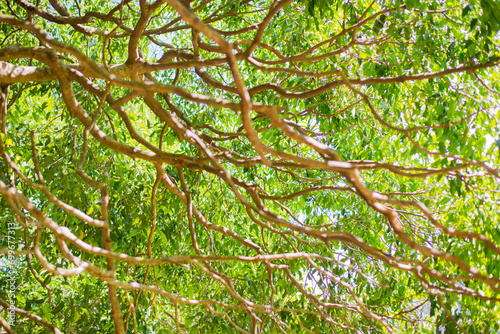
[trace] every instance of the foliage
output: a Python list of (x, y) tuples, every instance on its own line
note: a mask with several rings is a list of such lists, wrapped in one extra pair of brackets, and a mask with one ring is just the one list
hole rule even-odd
[(500, 11), (499, 1), (333, 0), (233, 0), (45, 1), (10, 0), (0, 3), (0, 127), (0, 255), (0, 304), (4, 309), (0, 316), (7, 320), (9, 304), (17, 306), (15, 323), (0, 322), (8, 333), (325, 333), (496, 333), (500, 328), (500, 175), (499, 43)]

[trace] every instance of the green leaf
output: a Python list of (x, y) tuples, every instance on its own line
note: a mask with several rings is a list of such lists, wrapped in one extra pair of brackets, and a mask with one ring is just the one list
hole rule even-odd
[(64, 302), (60, 302), (51, 312), (52, 314), (56, 314), (58, 313), (64, 308), (65, 304)]

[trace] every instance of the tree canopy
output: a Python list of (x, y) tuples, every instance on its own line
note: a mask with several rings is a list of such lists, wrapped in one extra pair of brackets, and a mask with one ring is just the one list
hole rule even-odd
[(454, 0), (154, 0), (8, 0), (0, 2), (0, 274), (0, 324), (7, 333), (496, 333), (500, 328), (500, 91), (499, 50), (500, 8), (497, 0), (462, 2)]

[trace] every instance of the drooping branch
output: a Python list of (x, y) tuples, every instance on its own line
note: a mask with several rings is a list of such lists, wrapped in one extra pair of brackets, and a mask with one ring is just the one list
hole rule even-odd
[[(423, 322), (427, 328), (454, 325), (467, 332), (470, 320), (452, 310), (470, 308), (471, 313), (486, 309), (477, 300), (499, 303), (500, 278), (493, 268), (500, 256), (500, 245), (494, 229), (499, 166), (494, 150), (481, 137), (495, 138), (496, 83), (488, 78), (498, 71), (499, 58), (490, 49), (495, 45), (465, 32), (467, 13), (474, 5), (456, 3), (450, 8), (418, 8), (373, 2), (334, 4), (319, 11), (317, 3), (274, 1), (264, 3), (162, 0), (130, 1), (94, 8), (89, 3), (48, 0), (51, 7), (18, 0), (8, 5), (12, 15), (0, 14), (0, 21), (7, 29), (0, 48), (0, 152), (1, 156), (0, 193), (9, 218), (22, 227), (25, 248), (12, 253), (35, 255), (28, 271), (35, 277), (27, 289), (49, 291), (52, 306), (64, 301), (48, 289), (49, 280), (35, 273), (69, 277), (98, 291), (103, 282), (110, 301), (99, 310), (113, 321), (115, 332), (148, 330), (153, 318), (158, 330), (186, 331), (192, 318), (197, 326), (220, 326), (212, 317), (243, 333), (290, 332), (398, 332)], [(58, 329), (33, 313), (16, 309), (19, 313), (57, 333)], [(466, 38), (478, 45), (459, 47), (449, 41), (463, 42)], [(0, 320), (7, 332), (15, 328)], [(430, 303), (430, 316), (421, 312)], [(404, 281), (406, 294), (396, 287)], [(458, 297), (468, 303), (454, 304)], [(4, 246), (0, 254), (11, 254)]]

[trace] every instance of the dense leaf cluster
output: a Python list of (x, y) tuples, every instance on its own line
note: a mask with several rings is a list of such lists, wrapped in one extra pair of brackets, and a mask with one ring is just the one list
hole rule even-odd
[[(500, 9), (498, 1), (334, 0), (191, 0), (98, 0), (8, 0), (0, 3), (0, 108), (0, 324), (7, 333), (417, 333), (496, 333), (500, 328), (500, 114), (499, 51)], [(15, 306), (16, 319), (9, 318), (9, 305)]]

